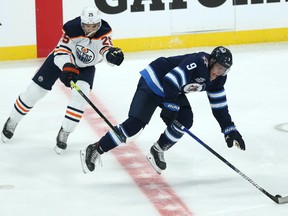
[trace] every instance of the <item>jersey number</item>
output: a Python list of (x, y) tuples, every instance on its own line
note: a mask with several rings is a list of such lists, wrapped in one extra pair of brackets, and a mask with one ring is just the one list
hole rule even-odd
[(101, 38), (102, 40), (103, 47), (104, 46), (113, 46), (111, 39), (111, 37), (107, 36), (105, 36)]
[(67, 37), (66, 33), (64, 33), (62, 38), (62, 42), (67, 44), (68, 42), (69, 44), (69, 40), (70, 40), (68, 36)]
[(191, 70), (197, 67), (196, 63), (192, 63), (188, 65), (186, 65), (186, 68), (189, 70)]

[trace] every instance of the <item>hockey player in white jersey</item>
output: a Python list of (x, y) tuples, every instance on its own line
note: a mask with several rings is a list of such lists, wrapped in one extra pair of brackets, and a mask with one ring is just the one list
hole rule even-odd
[[(35, 104), (49, 92), (58, 78), (62, 81), (64, 85), (70, 88), (70, 82), (74, 81), (87, 96), (93, 85), (95, 70), (95, 65), (99, 63), (103, 60), (109, 63), (119, 66), (124, 59), (124, 55), (121, 49), (113, 46), (111, 39), (112, 30), (108, 23), (102, 19), (99, 9), (95, 7), (87, 7), (83, 9), (81, 16), (69, 21), (63, 25), (63, 35), (55, 49), (49, 55), (32, 79), (32, 81), (25, 91), (20, 94), (16, 100), (9, 116), (2, 130), (2, 140), (5, 142), (13, 137), (15, 129), (22, 118), (33, 108)], [(76, 90), (72, 89), (71, 98), (66, 109), (64, 120), (56, 138), (55, 152), (59, 154), (66, 149), (68, 136), (76, 127), (80, 121), (83, 115), (86, 102), (79, 94)]]

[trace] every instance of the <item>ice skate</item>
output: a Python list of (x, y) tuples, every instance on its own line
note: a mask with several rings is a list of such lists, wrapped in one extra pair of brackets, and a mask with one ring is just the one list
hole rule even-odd
[(68, 132), (64, 131), (62, 127), (61, 128), (58, 133), (56, 140), (56, 147), (55, 145), (54, 149), (57, 154), (61, 154), (61, 152), (67, 148), (67, 140), (70, 133), (71, 132)]
[(1, 134), (2, 140), (4, 143), (12, 138), (14, 134), (15, 128), (16, 130), (17, 123), (13, 122), (10, 118), (8, 118), (4, 126)]
[(97, 143), (89, 145), (86, 149), (80, 150), (80, 156), (82, 168), (84, 173), (91, 172), (95, 169), (95, 164), (98, 163), (98, 165), (102, 167), (103, 166), (102, 162), (101, 157), (100, 155), (104, 153), (101, 150), (100, 151), (98, 141)]
[(150, 148), (150, 152), (146, 157), (148, 161), (158, 174), (161, 174), (162, 171), (166, 169), (166, 163), (164, 157), (164, 152), (161, 148), (158, 143), (156, 143)]

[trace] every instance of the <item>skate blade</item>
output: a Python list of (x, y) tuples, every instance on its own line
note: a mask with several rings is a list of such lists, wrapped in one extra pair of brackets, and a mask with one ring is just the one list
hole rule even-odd
[(86, 150), (80, 150), (80, 158), (82, 169), (84, 174), (88, 174), (87, 173), (89, 170), (87, 166), (85, 161), (86, 157)]
[(146, 158), (150, 164), (157, 173), (158, 174), (160, 175), (162, 171), (156, 164), (154, 159), (152, 155), (150, 154), (149, 153), (146, 157)]
[(54, 147), (54, 151), (59, 155), (63, 152), (63, 149), (59, 148), (57, 145)]
[(1, 134), (2, 142), (4, 143), (8, 141), (9, 140), (2, 132)]

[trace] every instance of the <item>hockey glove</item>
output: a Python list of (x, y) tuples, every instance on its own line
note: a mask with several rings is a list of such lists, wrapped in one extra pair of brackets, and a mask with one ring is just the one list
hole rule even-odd
[(77, 80), (77, 78), (80, 72), (79, 71), (74, 64), (70, 63), (65, 63), (63, 67), (63, 70), (60, 76), (60, 79), (63, 84), (67, 87), (71, 87), (70, 82), (72, 81), (76, 82)]
[(178, 112), (180, 108), (178, 104), (169, 102), (164, 102), (163, 105), (162, 112), (161, 110), (160, 116), (167, 126), (171, 125), (174, 120), (176, 120), (178, 113)]
[(116, 47), (110, 47), (107, 52), (106, 54), (106, 58), (109, 63), (119, 66), (123, 61), (124, 59), (124, 55), (121, 49)]
[(241, 135), (237, 130), (235, 126), (232, 126), (225, 128), (223, 131), (226, 143), (229, 148), (233, 147), (233, 145), (234, 145), (242, 150), (245, 150), (245, 144), (244, 140), (243, 140)]

